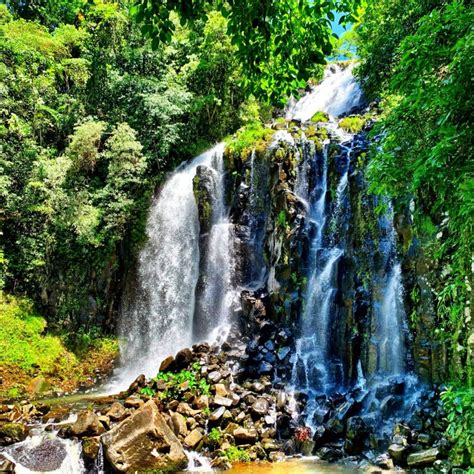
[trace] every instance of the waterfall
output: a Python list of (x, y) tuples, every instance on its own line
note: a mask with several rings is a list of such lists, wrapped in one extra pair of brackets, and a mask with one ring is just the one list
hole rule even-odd
[[(316, 112), (326, 112), (329, 116), (329, 122), (319, 124), (327, 128), (331, 138), (325, 142), (321, 152), (316, 152), (303, 137), (300, 146), (302, 150), (295, 190), (300, 200), (306, 204), (306, 233), (311, 238), (307, 268), (308, 279), (304, 299), (304, 305), (300, 318), (299, 332), (292, 369), (292, 383), (296, 390), (304, 391), (309, 396), (305, 411), (307, 425), (313, 429), (316, 427), (313, 414), (317, 408), (317, 395), (331, 393), (349, 381), (345, 379), (346, 370), (341, 359), (341, 348), (335, 347), (338, 331), (344, 331), (340, 302), (337, 301), (343, 272), (340, 262), (344, 261), (349, 244), (346, 240), (350, 224), (349, 181), (352, 154), (358, 143), (355, 136), (339, 129), (337, 116), (348, 113), (362, 102), (362, 93), (352, 74), (352, 66), (345, 67), (331, 66), (326, 71), (325, 77), (321, 84), (295, 104), (289, 107), (286, 117), (307, 122)], [(403, 330), (406, 318), (403, 306), (403, 293), (401, 267), (396, 256), (396, 235), (391, 214), (379, 219), (381, 270), (373, 276), (377, 281), (378, 292), (372, 295), (374, 325), (372, 335), (376, 356), (376, 372), (384, 377), (403, 373), (405, 352)], [(359, 388), (367, 385), (363, 372), (361, 360), (354, 360), (354, 382)], [(337, 143), (339, 154), (328, 156), (330, 144)]]
[(287, 110), (286, 118), (304, 122), (310, 120), (313, 115), (317, 112), (325, 112), (334, 118), (349, 112), (354, 108), (360, 106), (364, 100), (362, 91), (358, 83), (354, 80), (353, 73), (354, 64), (352, 63), (344, 67), (334, 64), (326, 68), (325, 74), (322, 82), (309, 93), (296, 103), (290, 104)]
[[(196, 338), (193, 332), (196, 305), (201, 308), (198, 323), (214, 330), (227, 320), (232, 297), (231, 279), (232, 263), (230, 244), (231, 240), (231, 229), (227, 216), (224, 201), (224, 185), (223, 144), (219, 144), (187, 164), (183, 164), (169, 177), (152, 203), (149, 213), (146, 230), (147, 241), (139, 256), (136, 284), (123, 305), (119, 322), (119, 332), (121, 339), (121, 365), (111, 384), (110, 390), (124, 388), (140, 373), (150, 376), (156, 375), (160, 360), (195, 342)], [(193, 179), (199, 166), (206, 167), (211, 171), (215, 181), (215, 193), (213, 200), (212, 226), (209, 238), (208, 254), (201, 256), (199, 249), (200, 230), (197, 207), (193, 190)], [(200, 258), (208, 276), (200, 301), (196, 303), (196, 286), (199, 276)]]
[(406, 316), (403, 301), (403, 290), (401, 266), (397, 258), (395, 229), (393, 223), (393, 210), (390, 202), (385, 202), (388, 208), (386, 214), (379, 219), (379, 228), (382, 235), (380, 241), (380, 247), (385, 258), (382, 263), (383, 267), (381, 277), (375, 277), (380, 294), (374, 298), (374, 313), (376, 328), (377, 372), (383, 374), (389, 375), (402, 374), (405, 369), (404, 359), (405, 349), (403, 330), (403, 326), (406, 320)]

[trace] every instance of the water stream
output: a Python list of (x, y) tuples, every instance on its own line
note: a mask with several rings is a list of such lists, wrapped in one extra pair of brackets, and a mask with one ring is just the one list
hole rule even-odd
[[(223, 144), (220, 144), (186, 164), (181, 165), (167, 180), (152, 203), (147, 222), (147, 241), (139, 256), (136, 284), (124, 302), (119, 323), (119, 333), (122, 341), (120, 366), (108, 388), (109, 392), (125, 388), (140, 372), (150, 377), (156, 375), (161, 360), (202, 338), (202, 333), (195, 334), (195, 327), (204, 327), (208, 339), (213, 338), (206, 330), (211, 327), (218, 334), (227, 321), (234, 296), (231, 278), (232, 267), (231, 228), (224, 202), (224, 189)], [(193, 188), (193, 179), (199, 166), (209, 168), (214, 179), (213, 214), (207, 255), (201, 256), (199, 249), (199, 229), (198, 213)], [(203, 262), (206, 284), (198, 302), (196, 302), (196, 286), (198, 281), (201, 257)], [(199, 321), (195, 320), (195, 306), (199, 306)]]

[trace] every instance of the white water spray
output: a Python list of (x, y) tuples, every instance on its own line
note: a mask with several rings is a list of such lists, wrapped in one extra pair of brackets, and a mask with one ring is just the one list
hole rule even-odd
[(114, 391), (124, 389), (140, 373), (150, 376), (156, 375), (160, 361), (164, 358), (193, 343), (193, 321), (195, 310), (195, 291), (199, 273), (200, 254), (199, 249), (199, 228), (198, 213), (193, 190), (193, 180), (198, 166), (205, 166), (211, 170), (215, 178), (216, 191), (210, 236), (209, 254), (204, 256), (207, 272), (210, 276), (202, 296), (201, 306), (206, 309), (208, 317), (213, 317), (213, 330), (226, 322), (232, 298), (231, 283), (232, 252), (230, 248), (231, 232), (224, 203), (223, 160), (224, 145), (220, 144), (209, 151), (199, 156), (188, 164), (182, 165), (169, 177), (151, 206), (147, 223), (147, 242), (140, 254), (136, 287), (122, 308), (119, 326), (121, 341), (121, 364), (108, 389)]

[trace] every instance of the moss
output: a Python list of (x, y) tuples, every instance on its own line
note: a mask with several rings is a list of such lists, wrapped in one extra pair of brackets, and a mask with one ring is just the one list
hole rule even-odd
[(351, 133), (357, 133), (362, 130), (362, 129), (366, 123), (366, 119), (361, 116), (349, 116), (351, 117), (346, 117), (340, 120), (339, 125), (341, 128)]
[(329, 117), (327, 113), (318, 111), (311, 117), (311, 121), (314, 122), (327, 122), (329, 121)]
[(104, 337), (97, 334), (91, 335), (83, 332), (74, 335), (74, 340), (82, 339), (75, 347), (68, 347), (71, 338), (66, 334), (48, 334), (46, 320), (35, 311), (29, 300), (0, 293), (0, 377), (3, 381), (1, 395), (6, 398), (15, 398), (30, 390), (36, 390), (39, 380), (45, 380), (43, 385), (70, 390), (77, 388), (82, 384), (92, 384), (96, 375), (96, 370), (110, 370), (118, 353), (117, 339)]
[(313, 141), (315, 145), (317, 151), (322, 151), (323, 147), (323, 142), (329, 137), (327, 129), (323, 127), (317, 127), (312, 125), (307, 127), (304, 132), (307, 139)]
[(266, 149), (268, 143), (275, 132), (274, 130), (264, 127), (261, 123), (257, 122), (247, 125), (246, 127), (242, 128), (231, 138), (226, 140), (229, 153), (240, 155), (242, 160), (245, 161), (250, 157), (251, 153), (254, 148), (259, 152)]
[(27, 435), (27, 429), (25, 425), (21, 423), (5, 423), (0, 426), (0, 437), (8, 439), (12, 442), (16, 443), (21, 441), (25, 439)]

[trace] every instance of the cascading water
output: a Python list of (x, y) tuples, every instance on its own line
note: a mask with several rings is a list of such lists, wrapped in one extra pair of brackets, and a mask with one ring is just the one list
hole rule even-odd
[(60, 425), (66, 425), (76, 418), (74, 416), (62, 423), (56, 424), (53, 430), (51, 425), (39, 425), (31, 428), (29, 436), (23, 441), (3, 449), (0, 453), (15, 464), (15, 473), (22, 474), (33, 474), (41, 472), (47, 472), (59, 474), (82, 474), (86, 471), (82, 457), (82, 447), (80, 442), (76, 440), (62, 439), (57, 435), (58, 429)]
[[(151, 206), (147, 223), (147, 242), (140, 254), (136, 287), (123, 306), (119, 323), (119, 333), (123, 342), (121, 348), (121, 366), (111, 384), (110, 390), (122, 389), (141, 372), (150, 377), (156, 374), (160, 360), (190, 345), (198, 339), (193, 333), (196, 306), (200, 308), (198, 325), (214, 330), (227, 320), (233, 297), (231, 277), (232, 268), (231, 229), (227, 216), (224, 201), (223, 143), (196, 158), (188, 164), (181, 165), (166, 182)], [(213, 214), (207, 255), (200, 255), (199, 246), (200, 232), (197, 207), (193, 190), (193, 181), (198, 167), (205, 167), (210, 170), (214, 179)], [(207, 278), (200, 296), (200, 301), (196, 302), (196, 288), (200, 267), (200, 258), (204, 259), (203, 267)]]
[(337, 65), (332, 65), (327, 68), (322, 82), (314, 88), (312, 92), (306, 95), (296, 103), (290, 103), (286, 115), (287, 119), (298, 120), (302, 122), (308, 121), (317, 112), (325, 112), (334, 118), (350, 112), (354, 108), (360, 106), (364, 100), (362, 91), (358, 83), (354, 80), (353, 73), (354, 64), (350, 64), (344, 67)]
[(379, 227), (381, 232), (380, 247), (384, 256), (382, 276), (375, 276), (375, 286), (379, 288), (380, 295), (374, 300), (374, 316), (376, 327), (377, 372), (381, 374), (390, 375), (402, 374), (405, 370), (404, 356), (406, 352), (403, 327), (406, 320), (406, 316), (403, 301), (403, 290), (401, 266), (397, 259), (396, 250), (396, 237), (393, 222), (393, 210), (391, 204), (387, 203), (388, 208), (386, 214), (379, 219)]
[[(310, 93), (288, 109), (287, 118), (303, 121), (309, 120), (316, 112), (327, 112), (330, 121), (325, 124), (332, 140), (325, 142), (322, 152), (305, 152), (309, 147), (304, 141), (301, 145), (303, 152), (296, 188), (298, 196), (307, 208), (306, 227), (310, 242), (307, 273), (308, 277), (303, 309), (300, 319), (299, 337), (296, 342), (296, 353), (293, 359), (292, 381), (294, 388), (307, 394), (306, 423), (315, 430), (313, 414), (317, 408), (317, 395), (330, 393), (342, 384), (346, 384), (345, 375), (346, 371), (334, 347), (335, 331), (339, 330), (339, 311), (336, 300), (342, 275), (338, 265), (345, 256), (347, 244), (345, 240), (350, 221), (348, 193), (352, 149), (358, 145), (353, 136), (338, 127), (338, 116), (348, 113), (360, 105), (363, 99), (361, 91), (352, 75), (352, 65), (345, 68), (333, 66), (327, 69), (324, 80)], [(384, 216), (379, 223), (382, 236), (379, 245), (384, 260), (382, 272), (376, 276), (379, 293), (373, 297), (373, 315), (375, 327), (372, 337), (377, 353), (376, 372), (384, 377), (404, 372), (405, 347), (403, 337), (403, 326), (406, 318), (403, 307), (401, 269), (396, 257), (396, 237), (392, 220)], [(359, 359), (353, 381), (359, 388), (367, 386)], [(331, 174), (331, 179), (338, 175), (337, 183), (330, 183), (328, 170), (331, 166), (336, 172)], [(340, 152), (329, 156), (328, 152), (335, 143)], [(334, 190), (332, 199), (328, 198), (330, 188)]]

